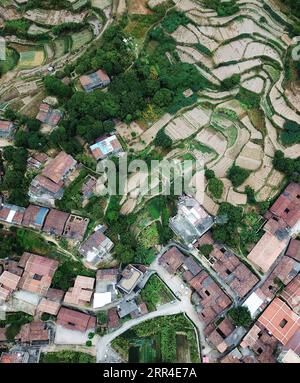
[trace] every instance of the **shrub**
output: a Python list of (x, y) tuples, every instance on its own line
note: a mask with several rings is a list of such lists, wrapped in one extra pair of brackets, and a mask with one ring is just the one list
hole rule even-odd
[(224, 188), (224, 185), (222, 181), (216, 178), (213, 178), (209, 180), (208, 185), (208, 189), (214, 198), (218, 199), (222, 196)]
[(227, 175), (229, 179), (232, 183), (234, 187), (238, 187), (239, 186), (249, 177), (250, 173), (250, 171), (246, 169), (240, 167), (236, 165), (233, 165), (229, 170), (227, 174)]
[(172, 145), (172, 141), (170, 137), (166, 134), (164, 129), (160, 129), (156, 136), (154, 141), (155, 145), (160, 146), (163, 148), (170, 148)]
[(251, 323), (252, 325), (252, 320), (251, 315), (248, 308), (246, 307), (240, 306), (232, 308), (228, 311), (228, 315), (229, 317), (232, 321), (234, 325), (239, 326), (250, 327)]

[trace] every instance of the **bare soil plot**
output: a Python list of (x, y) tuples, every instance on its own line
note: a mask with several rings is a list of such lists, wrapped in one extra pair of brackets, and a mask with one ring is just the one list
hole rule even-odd
[(245, 205), (247, 202), (247, 198), (246, 194), (239, 193), (235, 191), (231, 188), (230, 189), (227, 196), (227, 202), (228, 202), (234, 205)]
[(128, 0), (128, 10), (129, 14), (149, 14), (154, 13), (148, 8), (147, 7), (147, 0)]
[(263, 153), (262, 147), (249, 141), (244, 147), (239, 155), (236, 160), (236, 165), (249, 170), (256, 170), (260, 167), (262, 163)]
[(203, 144), (211, 148), (217, 153), (220, 155), (223, 155), (227, 147), (227, 141), (225, 137), (222, 134), (211, 128), (205, 128), (201, 130), (201, 132), (197, 134), (196, 139), (197, 140)]
[(258, 94), (262, 93), (262, 92), (264, 88), (264, 80), (260, 77), (257, 76), (243, 82), (242, 85), (244, 88)]

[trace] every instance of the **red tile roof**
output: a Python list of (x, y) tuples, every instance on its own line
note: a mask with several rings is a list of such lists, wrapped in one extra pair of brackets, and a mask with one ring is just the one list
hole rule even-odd
[(58, 314), (57, 320), (57, 324), (62, 326), (68, 329), (74, 330), (82, 332), (86, 332), (87, 330), (91, 330), (95, 328), (96, 322), (96, 318), (90, 315), (73, 310), (68, 309), (63, 307), (64, 308), (61, 308)]
[(40, 341), (48, 341), (49, 339), (49, 330), (45, 328), (45, 323), (41, 321), (33, 321), (35, 322), (28, 323), (22, 326), (20, 332), (17, 336), (16, 338), (21, 340), (22, 343), (30, 343)]
[(175, 246), (171, 248), (166, 252), (159, 258), (159, 264), (163, 266), (168, 272), (174, 274), (181, 265), (183, 264), (185, 257)]
[(51, 209), (47, 216), (44, 224), (43, 231), (51, 235), (54, 235), (61, 236), (63, 233), (65, 225), (70, 215), (71, 214), (63, 212), (55, 209)]
[(286, 254), (287, 256), (292, 258), (300, 262), (300, 240), (294, 239), (292, 239), (287, 250)]
[(299, 315), (300, 315), (300, 274), (298, 274), (284, 289), (281, 294), (281, 296), (292, 309), (295, 312)]
[(260, 323), (276, 338), (284, 345), (292, 338), (296, 331), (300, 329), (300, 317), (289, 308), (287, 304), (283, 302), (280, 298), (276, 297), (270, 304), (259, 318), (258, 321)]
[(52, 160), (45, 167), (43, 170), (42, 175), (48, 178), (53, 181), (53, 182), (58, 183), (64, 179), (64, 178), (70, 170), (74, 168), (77, 162), (74, 160), (72, 156), (62, 151)]

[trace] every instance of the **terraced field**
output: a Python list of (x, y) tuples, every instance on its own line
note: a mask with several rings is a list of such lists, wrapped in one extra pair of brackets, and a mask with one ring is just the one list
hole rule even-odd
[[(264, 201), (274, 196), (283, 180), (283, 175), (272, 168), (272, 160), (275, 150), (281, 149), (287, 157), (294, 158), (299, 156), (300, 144), (284, 147), (279, 138), (286, 120), (300, 124), (300, 99), (295, 90), (287, 87), (285, 67), (286, 59), (293, 43), (287, 33), (288, 19), (277, 10), (273, 9), (270, 1), (258, 0), (240, 0), (236, 2), (239, 6), (239, 11), (230, 16), (220, 17), (214, 9), (206, 8), (203, 1), (178, 0), (174, 9), (183, 13), (189, 21), (178, 26), (170, 35), (176, 40), (176, 50), (180, 60), (194, 65), (205, 78), (213, 85), (204, 91), (199, 92), (197, 102), (190, 110), (169, 118), (164, 117), (152, 127), (141, 135), (142, 141), (148, 144), (155, 135), (155, 126), (165, 127), (165, 132), (173, 139), (174, 144), (183, 143), (185, 148), (175, 152), (174, 157), (191, 156), (201, 158), (206, 166), (214, 171), (217, 177), (223, 179), (224, 189), (222, 199), (236, 204), (245, 204), (247, 200), (245, 190), (247, 184), (254, 189), (258, 201)], [(250, 175), (243, 184), (235, 189), (227, 178), (227, 173), (232, 165), (237, 165), (250, 171)], [(218, 202), (213, 200), (211, 195), (206, 194), (207, 209), (214, 213)], [(226, 89), (223, 85), (238, 74), (238, 83), (234, 84)], [(196, 149), (191, 143), (192, 139), (202, 145), (202, 150)], [(249, 105), (249, 98), (251, 103), (258, 99), (257, 105)]]

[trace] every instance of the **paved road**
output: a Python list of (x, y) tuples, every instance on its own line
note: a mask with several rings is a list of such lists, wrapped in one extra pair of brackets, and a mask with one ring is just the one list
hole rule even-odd
[(182, 305), (180, 301), (175, 301), (175, 303), (170, 303), (160, 306), (158, 310), (147, 314), (141, 317), (130, 320), (124, 323), (121, 328), (120, 328), (115, 331), (100, 338), (96, 346), (97, 354), (97, 362), (105, 362), (105, 357), (106, 351), (111, 342), (117, 337), (126, 331), (135, 326), (147, 320), (162, 316), (174, 315), (182, 312)]

